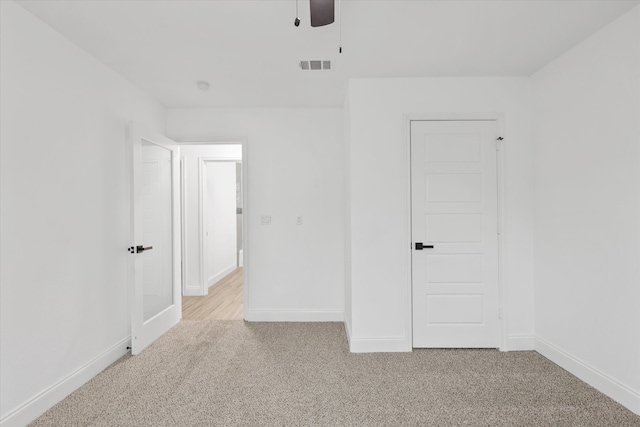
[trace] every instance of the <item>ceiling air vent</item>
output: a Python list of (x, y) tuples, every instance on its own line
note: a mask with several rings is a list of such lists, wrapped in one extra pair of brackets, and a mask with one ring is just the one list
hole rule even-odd
[(332, 60), (301, 60), (299, 64), (301, 70), (332, 70)]

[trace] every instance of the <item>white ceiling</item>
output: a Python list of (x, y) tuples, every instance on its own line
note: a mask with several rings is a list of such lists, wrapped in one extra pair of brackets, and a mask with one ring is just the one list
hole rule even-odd
[[(338, 53), (340, 29), (338, 23), (318, 28), (310, 28), (308, 0), (299, 0), (301, 26), (294, 27), (295, 0), (204, 0), (134, 1), (130, 0), (80, 1), (50, 1), (18, 1), (21, 5), (98, 59), (168, 107), (233, 106), (342, 106), (348, 78), (358, 77), (459, 76), (527, 76), (638, 4), (639, 1), (520, 0), (476, 1), (390, 0), (341, 0), (343, 54)], [(298, 66), (300, 59), (333, 59), (335, 68), (331, 71), (301, 71)], [(205, 79), (212, 85), (208, 92), (198, 90), (195, 83)]]

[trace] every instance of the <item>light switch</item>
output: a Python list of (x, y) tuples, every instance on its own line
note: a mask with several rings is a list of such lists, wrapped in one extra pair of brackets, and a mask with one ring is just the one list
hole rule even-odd
[(269, 215), (262, 215), (261, 218), (261, 225), (270, 225), (271, 223), (271, 216)]

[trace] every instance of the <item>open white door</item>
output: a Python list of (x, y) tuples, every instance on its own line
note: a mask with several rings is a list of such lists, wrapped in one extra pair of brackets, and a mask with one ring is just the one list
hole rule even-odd
[(130, 254), (132, 345), (132, 354), (137, 354), (177, 323), (181, 317), (180, 224), (179, 147), (175, 142), (161, 135), (150, 132), (132, 122), (129, 127), (132, 181), (131, 220), (132, 224)]

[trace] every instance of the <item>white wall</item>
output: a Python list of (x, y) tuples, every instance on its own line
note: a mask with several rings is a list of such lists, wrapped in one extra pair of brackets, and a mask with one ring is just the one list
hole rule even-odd
[(204, 249), (207, 286), (211, 286), (237, 268), (237, 241), (236, 206), (236, 162), (206, 162), (206, 182), (205, 186), (206, 202), (205, 215), (203, 219), (203, 223), (207, 244)]
[(640, 414), (640, 7), (632, 10), (532, 76), (534, 90), (535, 194), (535, 313), (536, 349)]
[[(248, 198), (245, 208), (248, 244), (245, 250), (245, 281), (249, 289), (249, 299), (246, 312), (247, 320), (342, 320), (344, 307), (343, 184), (342, 115), (341, 109), (252, 109), (233, 108), (229, 109), (168, 109), (167, 134), (176, 139), (192, 139), (233, 141), (247, 138), (248, 153), (242, 162), (248, 173), (248, 180), (244, 183)], [(261, 215), (271, 215), (271, 225), (261, 225)], [(296, 219), (299, 215), (303, 217), (303, 225), (296, 225)]]
[(200, 218), (199, 195), (200, 191), (199, 174), (199, 159), (204, 158), (224, 160), (242, 160), (242, 148), (240, 144), (216, 144), (214, 145), (181, 145), (180, 152), (183, 160), (184, 192), (183, 196), (185, 205), (183, 214), (184, 228), (183, 240), (184, 244), (183, 251), (184, 255), (183, 264), (185, 271), (185, 279), (183, 285), (183, 294), (188, 295), (206, 295), (206, 290), (202, 286), (200, 259)]
[[(0, 327), (2, 344), (0, 350), (0, 415), (3, 425), (23, 425), (126, 351), (130, 332), (126, 265), (129, 243), (129, 215), (126, 155), (126, 123), (135, 120), (163, 132), (164, 108), (13, 2), (1, 1), (0, 6), (0, 93), (1, 189), (0, 194), (1, 218)], [(20, 405), (28, 406), (9, 417)]]
[(410, 284), (409, 164), (408, 139), (404, 127), (404, 115), (424, 113), (504, 113), (505, 199), (504, 250), (506, 295), (507, 349), (533, 349), (532, 184), (530, 98), (530, 84), (528, 78), (436, 78), (358, 79), (350, 81), (347, 106), (350, 117), (350, 147), (349, 152), (350, 222), (351, 265), (345, 268), (351, 272), (352, 324), (351, 351), (408, 351), (412, 346), (409, 332), (410, 298), (408, 291)]

